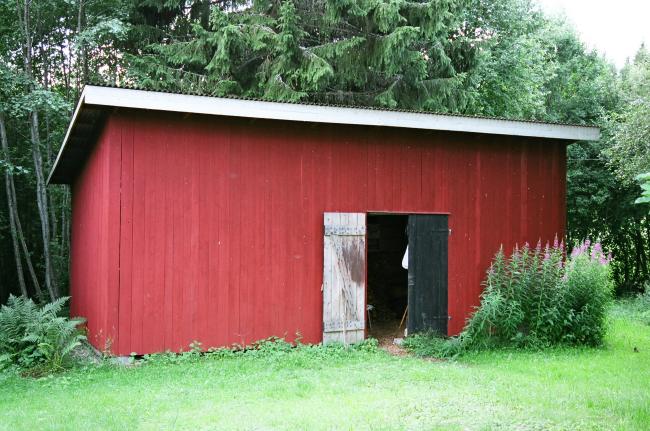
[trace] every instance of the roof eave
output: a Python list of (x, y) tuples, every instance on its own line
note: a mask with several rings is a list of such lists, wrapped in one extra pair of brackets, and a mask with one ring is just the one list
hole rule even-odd
[(76, 121), (79, 114), (84, 104), (86, 92), (90, 86), (85, 86), (79, 98), (62, 144), (60, 148), (54, 163), (47, 180), (46, 184), (49, 185), (52, 181), (54, 175), (61, 161), (74, 127), (76, 126)]
[(597, 140), (600, 136), (599, 129), (595, 127), (476, 117), (413, 112), (406, 112), (350, 107), (301, 104), (214, 97), (106, 87), (86, 86), (86, 104), (106, 105), (116, 107), (239, 117), (308, 122), (392, 127), (519, 136), (569, 140)]
[(48, 179), (48, 183), (55, 182), (66, 182), (57, 177), (57, 171), (77, 123), (78, 117), (84, 106), (125, 108), (224, 116), (319, 123), (388, 127), (457, 132), (505, 135), (575, 141), (599, 140), (601, 131), (596, 127), (489, 118), (413, 112), (390, 111), (339, 106), (312, 105), (204, 96), (86, 85), (82, 92), (63, 143)]

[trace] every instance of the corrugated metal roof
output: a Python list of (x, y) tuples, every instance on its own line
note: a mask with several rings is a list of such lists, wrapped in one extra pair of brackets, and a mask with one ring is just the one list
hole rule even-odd
[(179, 89), (177, 90), (151, 89), (132, 84), (119, 85), (103, 83), (89, 83), (85, 85), (99, 87), (137, 90), (141, 91), (199, 96), (215, 98), (250, 101), (281, 103), (283, 104), (313, 106), (344, 108), (378, 111), (404, 113), (412, 113), (467, 118), (510, 121), (535, 124), (546, 124), (566, 126), (592, 128), (597, 126), (583, 124), (560, 122), (546, 121), (531, 119), (523, 119), (471, 114), (452, 113), (436, 111), (418, 110), (347, 104), (324, 103), (305, 101), (294, 102), (292, 101), (280, 101), (267, 98), (257, 98), (235, 95), (224, 95), (218, 96), (204, 92)]

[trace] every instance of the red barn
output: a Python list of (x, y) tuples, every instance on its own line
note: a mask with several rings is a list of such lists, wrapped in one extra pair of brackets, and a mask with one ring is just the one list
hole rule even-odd
[(49, 181), (72, 187), (72, 232), (70, 286), (72, 314), (87, 317), (90, 342), (117, 355), (187, 349), (191, 341), (200, 341), (204, 348), (251, 342), (274, 335), (313, 343), (332, 340), (355, 342), (368, 335), (430, 329), (457, 335), (479, 298), (483, 276), (498, 248), (565, 235), (566, 145), (572, 141), (598, 139), (599, 130), (590, 127), (411, 112), (232, 99), (93, 86), (85, 87)]

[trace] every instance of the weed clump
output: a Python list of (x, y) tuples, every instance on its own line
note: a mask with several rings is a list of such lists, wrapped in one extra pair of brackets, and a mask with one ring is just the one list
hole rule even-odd
[(303, 344), (299, 336), (293, 344), (280, 337), (269, 337), (247, 345), (235, 344), (230, 347), (224, 347), (204, 349), (201, 343), (196, 341), (190, 344), (190, 350), (181, 353), (167, 352), (144, 355), (139, 360), (134, 353), (131, 358), (132, 363), (140, 362), (152, 364), (179, 364), (203, 360), (252, 359), (267, 362), (271, 364), (281, 364), (288, 365), (294, 363), (299, 363), (316, 359), (321, 360), (334, 360), (343, 359), (358, 354), (372, 354), (378, 351), (378, 343), (376, 339), (370, 338), (358, 343), (347, 346), (341, 343), (315, 344)]

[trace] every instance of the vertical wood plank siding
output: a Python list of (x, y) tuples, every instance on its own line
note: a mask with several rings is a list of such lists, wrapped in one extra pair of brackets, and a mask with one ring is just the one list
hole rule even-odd
[(114, 350), (119, 316), (120, 275), (119, 268), (121, 231), (120, 214), (121, 209), (120, 198), (121, 142), (121, 127), (107, 127), (97, 143), (84, 168), (72, 187), (71, 263), (70, 272), (71, 315), (88, 317), (87, 325), (89, 341), (100, 350)]
[(250, 342), (273, 335), (294, 339), (298, 332), (305, 342), (320, 342), (322, 336), (323, 212), (350, 212), (449, 213), (449, 334), (458, 333), (479, 297), (482, 279), (491, 259), (502, 243), (509, 250), (515, 243), (549, 241), (565, 232), (565, 206), (566, 144), (553, 140), (356, 126), (324, 125), (134, 111), (118, 111), (108, 118), (102, 134), (73, 188), (73, 209), (71, 285), (73, 314), (87, 316), (91, 342), (102, 349), (108, 340), (117, 355), (186, 349), (196, 339), (206, 347)]

